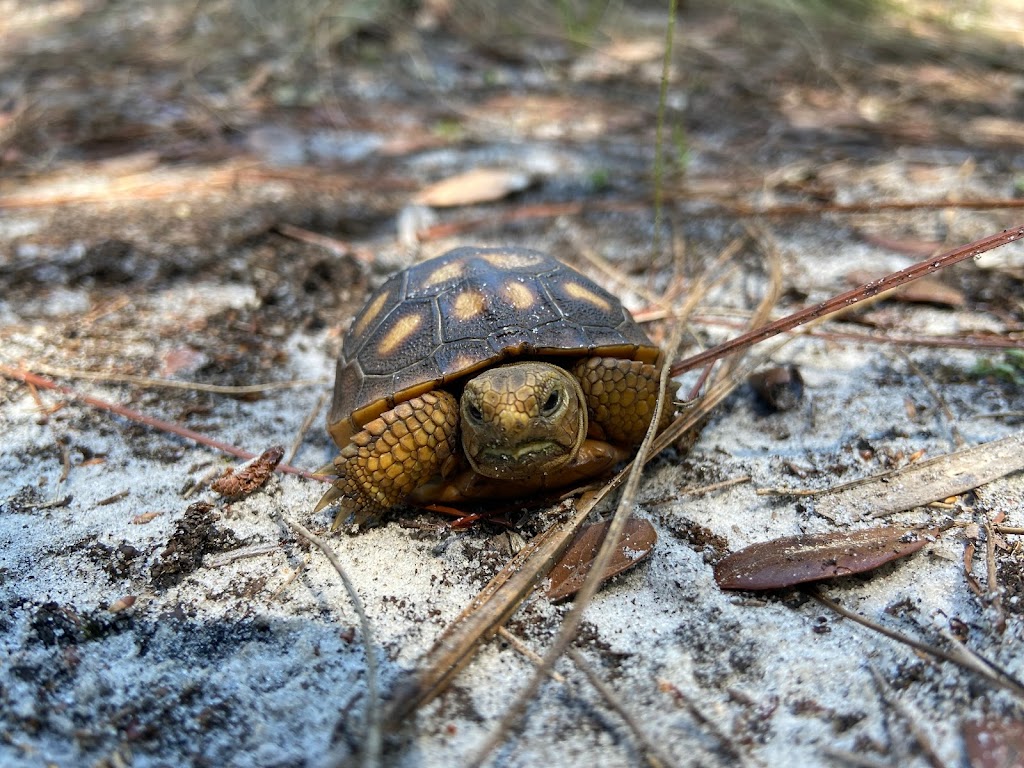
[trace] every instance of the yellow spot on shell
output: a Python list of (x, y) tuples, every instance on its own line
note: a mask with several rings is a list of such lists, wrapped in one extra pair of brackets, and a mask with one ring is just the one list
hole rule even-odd
[(486, 298), (479, 292), (472, 289), (468, 289), (458, 294), (455, 298), (453, 305), (453, 313), (455, 318), (460, 321), (468, 320), (478, 316), (484, 311), (486, 304)]
[(609, 301), (603, 297), (595, 293), (588, 288), (578, 283), (567, 281), (564, 284), (564, 290), (572, 297), (578, 300), (586, 302), (603, 310), (607, 311), (611, 309), (611, 305)]
[(383, 356), (389, 355), (414, 334), (423, 323), (423, 314), (406, 314), (398, 319), (394, 326), (387, 332), (378, 346), (378, 353)]
[(537, 254), (521, 253), (500, 252), (494, 253), (479, 254), (481, 258), (492, 266), (504, 269), (519, 269), (536, 265), (541, 262), (543, 257)]
[(464, 266), (461, 261), (451, 261), (437, 268), (428, 276), (424, 282), (424, 287), (430, 287), (459, 277), (463, 274)]
[(373, 321), (380, 312), (389, 297), (387, 293), (381, 293), (369, 304), (352, 329), (351, 333), (358, 336), (365, 332), (366, 329)]
[(511, 280), (502, 287), (502, 292), (515, 309), (520, 310), (525, 310), (533, 306), (535, 302), (535, 297), (531, 290), (524, 284), (516, 280)]

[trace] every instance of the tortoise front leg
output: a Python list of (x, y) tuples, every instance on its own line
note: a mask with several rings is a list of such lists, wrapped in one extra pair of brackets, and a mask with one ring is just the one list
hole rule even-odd
[(435, 475), (445, 474), (453, 468), (457, 448), (458, 404), (452, 395), (439, 389), (401, 403), (364, 426), (332, 462), (338, 476), (331, 489), (326, 492), (316, 507), (315, 512), (338, 500), (340, 508), (331, 528), (337, 529), (351, 517), (355, 523), (362, 525), (404, 500), (412, 491)]
[[(609, 357), (591, 357), (579, 361), (572, 369), (573, 375), (579, 380), (587, 403), (589, 420), (588, 437), (604, 440), (623, 446), (635, 446), (641, 442), (655, 410), (659, 386), (660, 366), (643, 362)], [(671, 419), (673, 409), (665, 408), (662, 427)], [(668, 397), (674, 397), (675, 387), (669, 386)]]

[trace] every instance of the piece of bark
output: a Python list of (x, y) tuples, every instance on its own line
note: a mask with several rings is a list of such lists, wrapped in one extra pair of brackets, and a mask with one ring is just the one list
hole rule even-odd
[(853, 520), (884, 516), (955, 496), (1017, 471), (1024, 469), (1024, 431), (1010, 436), (910, 465), (895, 472), (845, 485), (818, 497), (814, 504), (814, 512), (835, 521), (847, 516)]
[(281, 460), (284, 454), (284, 449), (280, 446), (274, 446), (249, 463), (238, 469), (226, 473), (212, 483), (211, 489), (224, 497), (237, 498), (247, 496), (256, 490), (265, 483)]

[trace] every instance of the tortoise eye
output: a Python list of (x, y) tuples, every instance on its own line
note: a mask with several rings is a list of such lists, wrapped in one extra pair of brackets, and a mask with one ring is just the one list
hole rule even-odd
[(467, 403), (467, 412), (469, 416), (473, 421), (478, 422), (482, 422), (483, 418), (482, 413), (478, 406), (472, 403)]
[(560, 404), (561, 400), (560, 390), (554, 389), (550, 394), (544, 404), (541, 412), (545, 415), (551, 415), (557, 410)]

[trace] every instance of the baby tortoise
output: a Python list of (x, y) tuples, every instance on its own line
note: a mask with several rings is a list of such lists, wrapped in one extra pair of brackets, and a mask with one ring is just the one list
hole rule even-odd
[(338, 501), (335, 529), (351, 517), (361, 525), (403, 501), (425, 504), (519, 497), (601, 475), (628, 457), (643, 437), (654, 411), (663, 356), (617, 299), (584, 276), (543, 253), (525, 249), (463, 247), (405, 270), (385, 281), (355, 318), (339, 358), (328, 430), (342, 452), (322, 472), (338, 477), (316, 507), (317, 511)]

